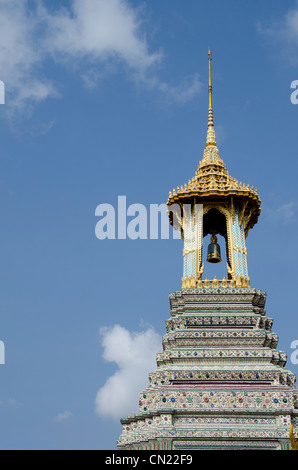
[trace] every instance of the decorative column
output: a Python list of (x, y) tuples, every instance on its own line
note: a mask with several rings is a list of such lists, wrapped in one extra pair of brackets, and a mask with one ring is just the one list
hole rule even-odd
[(243, 221), (239, 221), (239, 212), (238, 208), (235, 208), (234, 213), (232, 217), (232, 233), (233, 251), (234, 259), (235, 277), (239, 279), (245, 279), (249, 286), (249, 280), (247, 264), (247, 252), (245, 240), (244, 226)]
[(203, 204), (197, 204), (191, 205), (186, 203), (183, 207), (183, 217), (182, 221), (183, 235), (183, 269), (182, 286), (186, 288), (192, 287), (196, 287), (198, 278), (200, 280), (204, 266), (202, 263), (202, 253), (203, 231)]

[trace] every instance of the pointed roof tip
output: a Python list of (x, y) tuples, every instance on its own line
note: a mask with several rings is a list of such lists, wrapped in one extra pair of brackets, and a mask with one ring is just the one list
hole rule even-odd
[(213, 109), (212, 108), (212, 89), (211, 72), (211, 53), (210, 48), (208, 53), (209, 67), (209, 89), (208, 87), (209, 95), (209, 108)]
[[(213, 118), (212, 101), (208, 111), (208, 120), (207, 139), (202, 160), (200, 162), (195, 175), (188, 183), (185, 187), (178, 188), (169, 194), (167, 205), (169, 208), (172, 204), (181, 203), (189, 203), (192, 197), (194, 201), (205, 201), (209, 204), (209, 199), (220, 198), (225, 198), (230, 201), (230, 198), (233, 197), (245, 202), (248, 201), (250, 212), (246, 224), (245, 235), (257, 222), (261, 210), (260, 206), (261, 202), (256, 189), (240, 183), (234, 178), (230, 176), (224, 162), (220, 157), (216, 142)], [(208, 56), (209, 56), (209, 85), (211, 88), (211, 52), (209, 48)], [(171, 225), (173, 225), (173, 213), (170, 209), (168, 213)], [(209, 87), (209, 98), (211, 91)]]
[(213, 108), (212, 101), (212, 91), (211, 70), (211, 52), (209, 47), (208, 57), (209, 63), (209, 85), (208, 89), (209, 97), (209, 102), (208, 123), (207, 140), (206, 144), (207, 146), (211, 145), (215, 145), (216, 146), (215, 134), (214, 129)]

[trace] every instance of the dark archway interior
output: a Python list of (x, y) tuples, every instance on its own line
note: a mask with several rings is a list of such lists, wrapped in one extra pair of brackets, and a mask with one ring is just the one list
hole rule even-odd
[[(210, 235), (214, 232), (224, 237), (225, 242), (226, 254), (226, 258), (229, 265), (230, 265), (228, 253), (227, 233), (226, 218), (218, 209), (212, 207), (203, 217), (203, 237), (205, 237), (210, 234)], [(228, 278), (230, 277), (228, 274)]]
[(213, 231), (221, 235), (227, 240), (226, 218), (225, 217), (222, 213), (217, 210), (218, 209), (213, 208), (208, 211), (203, 217), (203, 237), (204, 237), (209, 234), (212, 234)]

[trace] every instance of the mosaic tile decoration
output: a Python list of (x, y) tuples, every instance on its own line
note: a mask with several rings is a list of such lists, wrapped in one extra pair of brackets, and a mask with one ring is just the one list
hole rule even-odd
[(254, 288), (229, 289), (182, 289), (170, 295), (171, 316), (166, 322), (166, 332), (162, 340), (163, 351), (157, 354), (157, 368), (149, 374), (149, 385), (139, 396), (139, 412), (121, 419), (123, 430), (118, 442), (118, 449), (170, 449), (286, 449), (290, 447), (289, 430), (293, 422), (296, 438), (298, 430), (298, 392), (295, 386), (296, 376), (285, 367), (287, 359), (285, 352), (277, 350), (278, 338), (272, 331), (273, 320), (266, 316), (265, 304), (266, 294)]

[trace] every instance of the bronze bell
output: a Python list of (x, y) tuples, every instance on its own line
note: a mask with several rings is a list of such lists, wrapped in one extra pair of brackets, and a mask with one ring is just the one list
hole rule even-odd
[(220, 247), (218, 243), (217, 242), (217, 238), (215, 234), (213, 233), (211, 237), (210, 244), (208, 245), (207, 258), (207, 262), (213, 263), (217, 263), (221, 262), (221, 258)]

